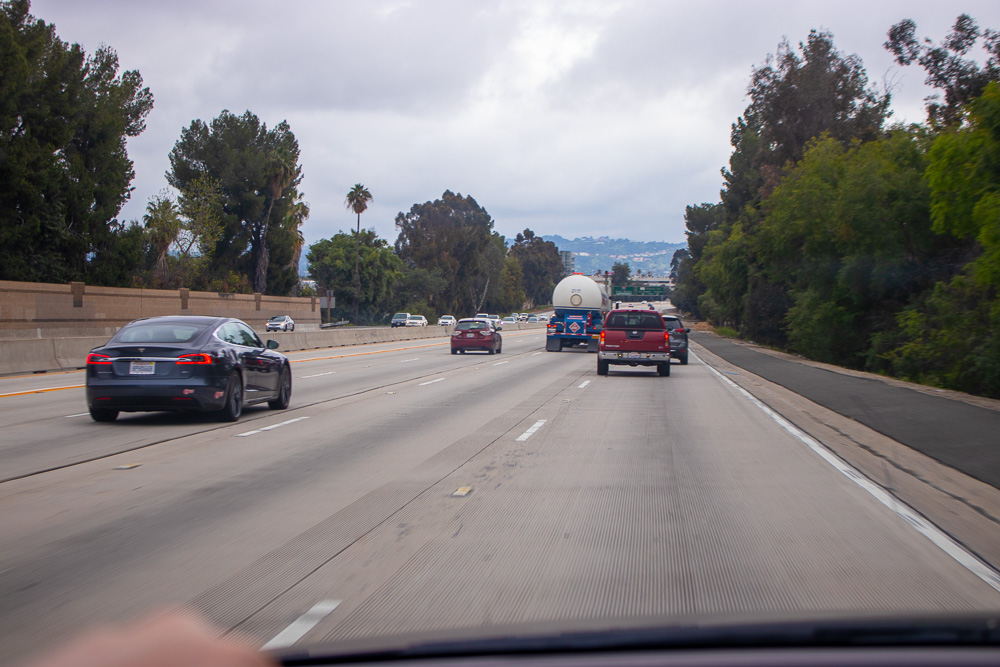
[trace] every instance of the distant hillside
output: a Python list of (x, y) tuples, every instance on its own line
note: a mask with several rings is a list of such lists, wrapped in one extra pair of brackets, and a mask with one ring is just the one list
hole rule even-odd
[(665, 275), (669, 273), (671, 261), (676, 250), (687, 247), (685, 243), (646, 242), (623, 239), (582, 237), (570, 240), (558, 235), (542, 236), (544, 240), (553, 242), (560, 250), (573, 251), (575, 258), (575, 271), (586, 274), (592, 274), (598, 271), (610, 271), (615, 262), (627, 262), (633, 271), (641, 270), (644, 274), (651, 272), (655, 275)]

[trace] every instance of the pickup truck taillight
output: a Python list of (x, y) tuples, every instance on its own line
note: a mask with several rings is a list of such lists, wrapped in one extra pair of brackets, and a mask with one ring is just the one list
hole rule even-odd
[(605, 332), (602, 330), (600, 333), (599, 343), (604, 345), (605, 339)]
[(670, 334), (669, 330), (668, 330), (664, 332), (664, 340), (665, 344), (669, 346), (670, 338)]

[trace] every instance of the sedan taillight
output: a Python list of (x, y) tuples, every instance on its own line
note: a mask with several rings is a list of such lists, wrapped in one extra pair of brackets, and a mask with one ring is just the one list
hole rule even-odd
[(182, 355), (177, 359), (176, 364), (181, 365), (187, 365), (189, 364), (200, 365), (212, 364), (212, 358), (210, 355), (202, 353), (197, 353), (195, 354), (188, 354)]
[(110, 357), (106, 355), (95, 353), (89, 353), (86, 359), (86, 365), (109, 365), (113, 362)]

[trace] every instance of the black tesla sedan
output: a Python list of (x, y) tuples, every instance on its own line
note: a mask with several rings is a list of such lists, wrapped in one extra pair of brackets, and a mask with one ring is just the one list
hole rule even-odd
[(244, 406), (266, 401), (272, 409), (285, 409), (289, 405), (292, 386), (289, 362), (285, 356), (275, 351), (279, 344), (271, 339), (264, 344), (251, 327), (239, 320), (230, 318), (191, 316), (166, 316), (136, 320), (123, 327), (106, 344), (91, 351), (86, 360), (86, 392), (89, 411), (94, 421), (113, 422), (120, 412), (167, 411), (216, 411), (224, 421), (238, 421)]

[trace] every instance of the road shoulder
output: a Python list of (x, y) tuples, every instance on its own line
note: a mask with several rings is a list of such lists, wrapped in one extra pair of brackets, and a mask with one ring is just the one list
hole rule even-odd
[[(782, 386), (751, 373), (725, 360), (694, 340), (691, 347), (698, 357), (810, 435), (863, 474), (922, 515), (983, 560), (996, 568), (1000, 564), (1000, 490), (940, 462), (851, 419), (811, 401)], [(789, 355), (791, 361), (810, 364)]]

